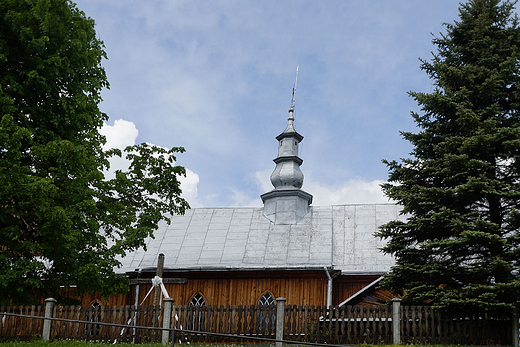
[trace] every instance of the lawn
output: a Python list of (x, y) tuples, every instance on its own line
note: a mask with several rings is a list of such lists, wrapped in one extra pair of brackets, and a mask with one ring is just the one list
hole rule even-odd
[[(39, 340), (30, 341), (4, 342), (0, 343), (0, 347), (109, 347), (113, 345), (112, 343), (106, 343), (68, 340), (58, 340), (51, 342), (46, 342)], [(267, 344), (248, 344), (244, 345), (236, 344), (192, 344), (187, 343), (183, 344), (192, 347), (265, 347), (274, 346), (274, 344), (271, 345)], [(118, 343), (118, 347), (133, 347), (137, 346), (142, 347), (163, 347), (163, 345), (159, 343), (141, 344), (135, 345), (127, 343)], [(451, 345), (404, 345), (408, 347), (465, 347), (460, 345), (455, 346)], [(358, 347), (403, 347), (403, 345), (375, 345), (366, 344), (362, 345), (358, 345)], [(305, 345), (296, 345), (286, 344), (283, 346), (301, 347), (305, 347)], [(177, 342), (176, 345), (180, 345)]]

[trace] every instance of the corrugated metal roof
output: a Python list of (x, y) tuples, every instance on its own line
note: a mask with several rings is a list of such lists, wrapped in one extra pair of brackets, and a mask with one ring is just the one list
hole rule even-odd
[(389, 221), (405, 218), (399, 215), (400, 207), (394, 204), (368, 204), (366, 205), (310, 206), (307, 215), (296, 224), (284, 225), (275, 225), (264, 216), (262, 208), (197, 208), (189, 210), (182, 216), (173, 216), (170, 225), (163, 223), (155, 233), (155, 239), (146, 239), (147, 251), (141, 249), (121, 259), (123, 266), (116, 272), (125, 272), (157, 266), (157, 258), (160, 253), (165, 253), (165, 269), (186, 270), (206, 270), (301, 269), (320, 268), (332, 265), (343, 273), (386, 273), (394, 262), (392, 257), (383, 254), (378, 250), (384, 243), (373, 236), (379, 226)]

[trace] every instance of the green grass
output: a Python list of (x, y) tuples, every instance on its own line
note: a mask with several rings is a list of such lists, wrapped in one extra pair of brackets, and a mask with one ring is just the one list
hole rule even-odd
[[(0, 347), (106, 347), (115, 346), (109, 342), (81, 341), (71, 340), (56, 340), (52, 342), (45, 342), (41, 340), (35, 340), (31, 341), (22, 341), (0, 342)], [(184, 343), (181, 345), (192, 347), (269, 347), (269, 344), (226, 344), (222, 343), (214, 344)], [(144, 343), (140, 344), (122, 343), (117, 343), (116, 347), (163, 347), (162, 343)], [(299, 345), (286, 345), (296, 347)], [(178, 341), (174, 345), (179, 346)]]
[[(51, 342), (46, 342), (39, 340), (32, 341), (1, 342), (0, 347), (109, 347), (113, 344), (107, 343), (82, 341), (66, 340), (58, 340)], [(261, 344), (197, 344), (182, 344), (191, 347), (266, 347), (273, 346), (275, 345)], [(127, 343), (118, 343), (117, 347), (133, 347), (137, 346), (142, 347), (163, 347), (161, 343), (138, 344), (134, 345)], [(465, 347), (458, 345), (457, 346), (451, 345), (404, 345), (407, 347)], [(403, 345), (377, 345), (366, 344), (357, 346), (361, 347), (403, 347)], [(286, 344), (283, 346), (294, 347), (306, 347), (306, 345)], [(177, 342), (176, 345), (180, 345)]]
[[(32, 341), (22, 341), (4, 342), (0, 342), (0, 347), (109, 347), (114, 345), (112, 343), (104, 342), (83, 341), (67, 340), (56, 340), (52, 342), (45, 342), (41, 340), (34, 340)], [(263, 347), (267, 347), (270, 345), (262, 344), (249, 344), (245, 345), (235, 344), (197, 344), (193, 343), (191, 344), (183, 343), (184, 346), (195, 347)], [(133, 344), (127, 343), (117, 343), (117, 347), (165, 347), (160, 343)], [(180, 344), (176, 343), (174, 344), (177, 346)]]
[[(4, 342), (0, 343), (0, 347), (108, 347), (113, 345), (110, 343), (106, 343), (86, 341), (62, 340), (56, 340), (52, 342), (46, 342), (39, 340), (35, 340), (33, 341), (22, 341)], [(133, 345), (128, 343), (118, 343), (117, 346), (122, 347), (133, 347), (137, 346), (148, 347), (163, 347), (160, 343), (148, 344)]]
[[(111, 343), (106, 343), (86, 341), (62, 340), (56, 340), (52, 342), (45, 342), (41, 340), (34, 340), (32, 341), (20, 341), (4, 342), (0, 343), (0, 347), (108, 347), (112, 345)], [(122, 347), (138, 346), (147, 347), (163, 347), (160, 343), (146, 344), (134, 345), (127, 343), (118, 343), (117, 346)]]

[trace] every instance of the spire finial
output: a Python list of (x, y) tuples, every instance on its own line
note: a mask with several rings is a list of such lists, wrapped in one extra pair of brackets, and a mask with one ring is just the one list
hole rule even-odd
[(298, 73), (299, 69), (299, 65), (297, 65), (296, 72), (296, 78), (295, 83), (293, 87), (292, 96), (290, 107), (290, 109), (294, 110), (295, 104), (295, 97), (297, 85)]
[(298, 74), (299, 68), (299, 64), (296, 69), (296, 78), (295, 83), (293, 87), (292, 96), (291, 102), (289, 110), (288, 125), (288, 129), (293, 127), (294, 117), (295, 97), (297, 85)]
[(299, 66), (296, 67), (296, 78), (292, 93), (292, 97), (289, 111), (288, 124), (285, 130), (275, 138), (278, 140), (278, 157), (273, 161), (277, 164), (270, 178), (274, 189), (267, 193), (260, 195), (264, 204), (264, 216), (276, 224), (284, 225), (295, 224), (303, 218), (309, 210), (309, 206), (312, 202), (312, 195), (302, 190), (304, 176), (300, 168), (303, 161), (298, 155), (298, 145), (303, 140), (303, 136), (296, 132), (293, 125), (294, 119), (295, 96), (296, 92)]

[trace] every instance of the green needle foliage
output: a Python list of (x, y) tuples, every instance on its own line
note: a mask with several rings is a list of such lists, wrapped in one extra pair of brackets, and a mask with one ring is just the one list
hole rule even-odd
[(470, 0), (459, 8), (460, 20), (446, 25), (447, 33), (433, 40), (438, 50), (430, 61), (421, 60), (421, 67), (432, 80), (435, 89), (432, 93), (409, 92), (421, 108), (421, 113), (412, 113), (419, 133), (403, 132), (402, 136), (413, 145), (412, 158), (385, 162), (389, 168), (389, 182), (382, 186), (385, 194), (403, 206), (403, 212), (408, 215), (407, 222), (391, 222), (381, 227), (377, 235), (389, 241), (382, 251), (396, 257), (396, 264), (384, 279), (383, 286), (403, 295), (406, 304), (430, 304), (448, 310), (484, 311), (506, 314), (508, 310), (520, 305), (520, 234), (520, 31), (517, 17), (514, 13), (514, 2), (494, 0)]
[[(178, 177), (185, 174), (184, 168), (175, 165), (175, 153), (184, 152), (183, 148), (166, 149), (145, 144), (129, 147), (123, 153), (117, 150), (103, 151), (105, 139), (98, 131), (108, 117), (98, 109), (101, 89), (109, 87), (101, 62), (106, 56), (102, 42), (96, 38), (93, 20), (86, 17), (72, 2), (65, 0), (1, 0), (0, 5), (0, 302), (27, 303), (49, 295), (59, 298), (59, 286), (77, 285), (79, 295), (84, 292), (97, 292), (106, 295), (127, 290), (129, 280), (113, 273), (119, 264), (118, 258), (144, 245), (144, 238), (151, 236), (165, 213), (183, 213), (189, 206), (182, 198)], [(125, 155), (132, 162), (127, 172), (118, 172), (113, 180), (106, 180), (104, 175), (112, 155)]]

